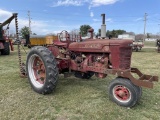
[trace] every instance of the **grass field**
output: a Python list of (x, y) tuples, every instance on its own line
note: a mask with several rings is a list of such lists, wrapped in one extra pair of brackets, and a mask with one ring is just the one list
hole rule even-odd
[(156, 42), (152, 41), (145, 41), (144, 44), (146, 47), (155, 47), (156, 46)]
[[(108, 75), (105, 79), (99, 79), (94, 77), (89, 80), (83, 80), (72, 77), (66, 78), (59, 76), (59, 82), (57, 87), (56, 92), (49, 95), (41, 95), (34, 92), (31, 88), (27, 79), (28, 78), (20, 78), (19, 73), (17, 51), (11, 52), (11, 55), (7, 56), (0, 56), (0, 120), (48, 120), (160, 120), (160, 83), (155, 83), (154, 89), (148, 89), (144, 88), (142, 97), (138, 104), (131, 109), (127, 108), (121, 107), (109, 100), (107, 88), (111, 80), (116, 77), (112, 75)], [(140, 52), (133, 52), (132, 59), (132, 67), (136, 67), (140, 69), (143, 73), (160, 76), (160, 54), (156, 52), (154, 48), (145, 48)], [(24, 61), (26, 58), (26, 54), (22, 51), (23, 59)]]

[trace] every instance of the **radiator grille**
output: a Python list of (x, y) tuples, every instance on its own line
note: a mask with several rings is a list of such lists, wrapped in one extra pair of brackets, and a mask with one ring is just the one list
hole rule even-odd
[(120, 57), (119, 55), (120, 59), (120, 63), (119, 68), (122, 69), (129, 69), (130, 68), (131, 60), (132, 48), (130, 47), (123, 47), (125, 48), (120, 48)]

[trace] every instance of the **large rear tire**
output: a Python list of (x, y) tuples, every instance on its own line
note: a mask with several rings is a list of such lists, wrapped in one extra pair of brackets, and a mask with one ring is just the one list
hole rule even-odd
[(47, 48), (40, 46), (36, 46), (31, 49), (27, 57), (27, 63), (26, 61), (27, 68), (27, 72), (29, 81), (33, 90), (37, 92), (37, 93), (44, 94), (48, 94), (55, 90), (57, 84), (58, 72), (56, 61), (56, 60), (52, 53)]
[(112, 101), (121, 106), (126, 107), (133, 107), (137, 102), (140, 98), (142, 93), (141, 92), (141, 88), (134, 85), (129, 79), (121, 78), (117, 78), (113, 80), (112, 80), (110, 84), (109, 85), (109, 97)]
[(5, 49), (1, 50), (1, 54), (4, 55), (9, 55), (10, 53), (9, 42), (4, 42), (4, 48)]

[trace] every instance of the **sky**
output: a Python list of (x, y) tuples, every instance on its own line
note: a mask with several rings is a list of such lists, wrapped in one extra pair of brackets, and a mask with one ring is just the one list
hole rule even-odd
[[(143, 34), (144, 28), (144, 14), (147, 13), (146, 29), (146, 33), (150, 33), (155, 34), (160, 33), (160, 0), (1, 0), (0, 5), (0, 22), (2, 22), (8, 18), (14, 13), (18, 13), (19, 29), (25, 26), (29, 26), (28, 11), (30, 11), (31, 23), (31, 31), (39, 35), (44, 35), (52, 33), (58, 33), (64, 30), (71, 31), (79, 29), (81, 25), (90, 25), (97, 33), (99, 28), (101, 28), (102, 20), (101, 14), (106, 14), (106, 26), (107, 30), (115, 30), (120, 29), (125, 30), (128, 32), (133, 32), (137, 34)], [(10, 33), (15, 32), (14, 21), (10, 24)]]

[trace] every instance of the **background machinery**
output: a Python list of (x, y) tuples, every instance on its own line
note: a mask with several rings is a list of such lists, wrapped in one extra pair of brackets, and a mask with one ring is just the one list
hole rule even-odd
[(9, 30), (9, 26), (11, 22), (17, 15), (17, 13), (13, 13), (13, 15), (5, 21), (2, 23), (0, 23), (0, 49), (1, 55), (9, 55), (10, 53), (10, 48), (12, 52), (14, 50), (13, 45), (11, 39), (8, 38), (10, 37), (7, 37), (6, 33), (5, 35), (5, 30), (2, 28), (7, 25), (6, 31), (8, 28)]
[(58, 40), (58, 36), (52, 35), (45, 35), (47, 36), (41, 35), (26, 35), (25, 37), (26, 41), (25, 46), (28, 46), (29, 48), (35, 46), (39, 46), (37, 45), (41, 46), (52, 45), (55, 40)]

